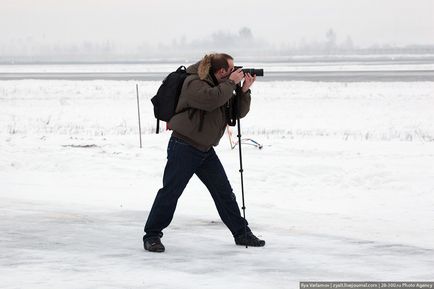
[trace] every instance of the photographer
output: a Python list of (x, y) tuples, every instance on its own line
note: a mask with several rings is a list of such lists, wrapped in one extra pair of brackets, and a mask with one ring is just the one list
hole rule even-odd
[(189, 75), (184, 82), (176, 110), (177, 114), (170, 119), (169, 126), (173, 131), (167, 150), (167, 163), (164, 171), (163, 186), (158, 192), (145, 226), (144, 247), (147, 251), (158, 252), (164, 252), (165, 248), (160, 240), (163, 235), (162, 230), (170, 224), (179, 198), (192, 176), (196, 174), (209, 190), (222, 220), (231, 232), (237, 245), (244, 245), (260, 247), (265, 246), (265, 241), (261, 240), (254, 236), (241, 214), (232, 189), (222, 165), (213, 148), (217, 145), (224, 133), (227, 124), (229, 107), (237, 85), (241, 85), (241, 93), (239, 106), (241, 118), (248, 113), (250, 106), (250, 87), (257, 78), (247, 73), (245, 75), (241, 69), (234, 70), (234, 62), (232, 56), (225, 54), (211, 54), (205, 56), (201, 61), (187, 68)]

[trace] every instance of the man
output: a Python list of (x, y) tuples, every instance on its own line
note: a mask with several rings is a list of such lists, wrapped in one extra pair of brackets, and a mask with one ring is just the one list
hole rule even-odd
[(211, 54), (205, 56), (201, 61), (187, 68), (187, 72), (191, 75), (184, 81), (176, 110), (177, 114), (169, 121), (169, 126), (173, 131), (167, 150), (167, 163), (164, 171), (163, 186), (158, 192), (145, 226), (144, 249), (153, 252), (164, 252), (165, 248), (161, 242), (162, 230), (170, 224), (176, 208), (177, 202), (188, 182), (194, 174), (204, 183), (211, 194), (221, 218), (233, 235), (237, 245), (244, 245), (260, 247), (265, 246), (265, 241), (261, 240), (254, 236), (241, 214), (233, 192), (223, 167), (213, 148), (217, 145), (224, 133), (227, 122), (227, 111), (226, 106), (229, 104), (236, 86), (240, 84), (244, 77), (240, 99), (240, 117), (244, 117), (250, 109), (250, 87), (257, 78), (248, 74), (244, 75), (241, 69), (234, 70), (233, 58), (226, 54)]

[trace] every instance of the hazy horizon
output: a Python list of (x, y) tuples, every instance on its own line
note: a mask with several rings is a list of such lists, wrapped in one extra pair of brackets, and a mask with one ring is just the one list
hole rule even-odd
[(71, 45), (85, 42), (98, 43), (110, 43), (119, 47), (129, 48), (144, 45), (157, 46), (162, 43), (166, 44), (199, 41), (207, 39), (214, 33), (236, 34), (244, 27), (249, 28), (255, 39), (276, 46), (325, 41), (327, 30), (334, 29), (337, 42), (351, 41), (354, 45), (363, 47), (386, 44), (397, 45), (411, 45), (415, 44), (434, 45), (434, 22), (431, 17), (434, 10), (434, 1), (424, 0), (407, 1), (403, 0), (372, 0), (286, 1), (280, 0), (239, 2), (227, 0), (216, 2), (187, 0), (183, 1), (146, 1), (132, 0), (116, 1), (84, 0), (68, 1), (40, 0), (36, 2), (28, 0), (4, 0), (0, 12), (0, 46), (53, 45)]

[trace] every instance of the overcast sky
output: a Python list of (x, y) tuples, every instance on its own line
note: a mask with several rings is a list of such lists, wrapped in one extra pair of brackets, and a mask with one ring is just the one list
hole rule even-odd
[(205, 37), (213, 32), (222, 31), (237, 33), (244, 26), (251, 28), (254, 36), (276, 44), (298, 42), (302, 40), (308, 41), (323, 40), (328, 29), (333, 28), (338, 37), (338, 41), (343, 41), (347, 35), (351, 36), (354, 44), (361, 46), (390, 43), (399, 45), (414, 44), (434, 44), (434, 0), (256, 0), (242, 1), (226, 0), (216, 1), (192, 0), (0, 0), (0, 44), (16, 39), (32, 38), (34, 42), (61, 43), (70, 43), (88, 41), (112, 41), (119, 44), (135, 45), (146, 41), (152, 43), (164, 42), (169, 43), (175, 38), (180, 39), (183, 35), (188, 41)]

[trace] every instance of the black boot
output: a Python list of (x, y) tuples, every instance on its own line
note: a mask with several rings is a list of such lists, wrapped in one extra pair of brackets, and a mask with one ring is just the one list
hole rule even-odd
[(252, 232), (248, 231), (247, 234), (243, 233), (239, 235), (234, 237), (236, 245), (245, 245), (253, 247), (262, 247), (265, 245), (265, 241), (263, 240), (261, 240), (254, 235), (253, 234)]
[(144, 249), (151, 252), (163, 252), (165, 251), (165, 247), (164, 246), (161, 242), (161, 240), (160, 236), (154, 236), (148, 237), (144, 236), (143, 239), (144, 245)]

